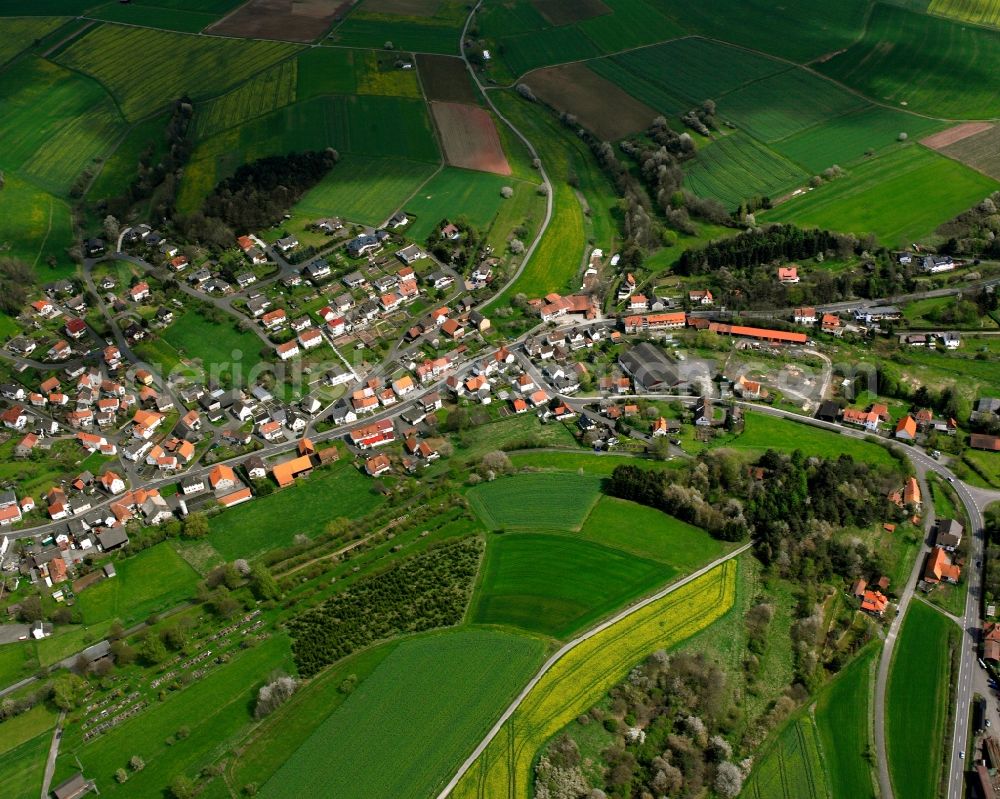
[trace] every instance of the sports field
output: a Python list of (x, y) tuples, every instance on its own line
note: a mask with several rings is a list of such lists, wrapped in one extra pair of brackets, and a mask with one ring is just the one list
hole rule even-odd
[(145, 619), (153, 613), (163, 611), (194, 597), (198, 576), (188, 563), (184, 561), (168, 543), (161, 543), (134, 556), (116, 563), (116, 576), (102, 581), (78, 594), (76, 608), (82, 615), (85, 623), (92, 624), (107, 620), (117, 619), (127, 626)]
[[(446, 167), (420, 188), (419, 192), (406, 204), (406, 210), (415, 217), (407, 229), (407, 236), (422, 243), (444, 219), (464, 217), (475, 227), (481, 231), (487, 230), (496, 218), (503, 205), (517, 202), (518, 193), (534, 193), (534, 186), (503, 176), (477, 171)], [(500, 192), (505, 185), (513, 188), (516, 196), (505, 200)]]
[(743, 200), (760, 195), (776, 197), (804, 183), (809, 176), (804, 170), (744, 133), (736, 132), (719, 138), (699, 150), (696, 158), (687, 164), (685, 185), (697, 195), (718, 200), (729, 208), (735, 209)]
[(521, 474), (495, 480), (472, 488), (466, 493), (470, 504), (489, 529), (578, 530), (599, 496), (600, 479), (593, 476), (562, 473), (541, 473), (537, 474)]
[(868, 28), (860, 41), (827, 61), (816, 65), (817, 69), (878, 100), (899, 104), (929, 114), (957, 119), (983, 119), (1000, 115), (1000, 86), (988, 77), (1000, 72), (1000, 32), (913, 12), (896, 6), (876, 4), (873, 8)]
[(364, 224), (380, 225), (432, 176), (436, 168), (433, 164), (390, 158), (371, 158), (352, 155), (342, 159), (326, 177), (305, 195), (295, 207), (295, 212), (318, 218), (333, 215)]
[(729, 561), (716, 569), (637, 611), (578, 645), (558, 661), (537, 683), (498, 734), (459, 782), (452, 794), (455, 799), (465, 799), (507, 796), (513, 799), (524, 799), (531, 795), (531, 772), (536, 754), (548, 740), (579, 714), (589, 709), (643, 657), (658, 648), (669, 649), (716, 621), (732, 606), (735, 598), (737, 563)]
[(541, 641), (500, 631), (460, 630), (404, 641), (359, 686), (340, 707), (327, 718), (263, 787), (259, 795), (271, 799), (300, 796), (321, 781), (325, 792), (340, 799), (421, 798), (435, 795), (456, 767), (478, 741), (543, 658)]
[(878, 650), (872, 649), (852, 663), (838, 675), (833, 682), (822, 690), (816, 702), (814, 716), (832, 799), (871, 799), (875, 797), (871, 766), (866, 757), (872, 746), (870, 739), (872, 676), (877, 663)]
[(511, 625), (533, 632), (559, 638), (567, 638), (613, 610), (669, 581), (677, 572), (672, 568), (591, 542), (565, 535), (506, 534), (489, 538), (487, 554), (471, 614), (474, 623)]
[(815, 723), (810, 717), (806, 716), (791, 722), (758, 762), (740, 795), (749, 799), (824, 799), (829, 795), (822, 761), (820, 755)]
[(1000, 185), (994, 180), (924, 148), (911, 146), (893, 151), (880, 158), (854, 167), (848, 175), (786, 202), (763, 216), (768, 221), (787, 222), (847, 232), (876, 234), (884, 245), (893, 247), (907, 244), (933, 232), (937, 226), (964, 211), (981, 200)]
[(909, 605), (893, 655), (886, 697), (886, 734), (889, 768), (895, 794), (913, 799), (931, 799), (938, 795), (938, 783), (942, 767), (944, 726), (947, 716), (946, 706), (951, 680), (950, 647), (957, 644), (960, 629), (944, 615), (919, 600)]
[(313, 537), (323, 531), (327, 523), (339, 517), (361, 518), (385, 500), (373, 491), (370, 480), (347, 462), (343, 461), (332, 466), (314, 471), (309, 477), (297, 480), (295, 485), (272, 494), (229, 509), (210, 520), (210, 533), (207, 540), (224, 559), (231, 560), (240, 557), (252, 557), (268, 549), (289, 546), (297, 534)]

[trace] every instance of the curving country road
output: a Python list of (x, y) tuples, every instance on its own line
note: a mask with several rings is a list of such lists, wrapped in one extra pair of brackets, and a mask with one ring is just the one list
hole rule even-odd
[(477, 310), (481, 310), (501, 297), (520, 277), (540, 243), (551, 221), (553, 213), (553, 188), (544, 165), (531, 141), (507, 118), (499, 110), (493, 102), (468, 57), (466, 51), (467, 32), (473, 18), (483, 3), (479, 0), (466, 19), (460, 39), (460, 53), (476, 86), (492, 111), (525, 145), (538, 167), (546, 193), (546, 208), (544, 217), (535, 238), (525, 252), (520, 264), (507, 281), (494, 292), (492, 297), (475, 306)]

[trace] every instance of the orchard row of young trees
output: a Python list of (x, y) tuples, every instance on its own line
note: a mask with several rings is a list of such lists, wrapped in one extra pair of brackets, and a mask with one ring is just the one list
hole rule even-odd
[(463, 616), (482, 554), (483, 543), (476, 535), (443, 544), (393, 564), (384, 571), (364, 578), (328, 599), (321, 606), (306, 611), (289, 622), (293, 653), (300, 675), (308, 677), (330, 664), (374, 642), (396, 635), (416, 632), (457, 624)]

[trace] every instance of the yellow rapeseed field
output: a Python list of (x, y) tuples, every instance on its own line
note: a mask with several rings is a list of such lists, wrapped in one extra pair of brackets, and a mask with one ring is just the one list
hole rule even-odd
[(532, 762), (543, 745), (574, 718), (592, 706), (641, 659), (656, 649), (672, 647), (717, 620), (732, 607), (735, 598), (737, 563), (732, 559), (698, 579), (653, 603), (575, 647), (546, 673), (452, 792), (453, 799), (527, 799), (530, 795)]

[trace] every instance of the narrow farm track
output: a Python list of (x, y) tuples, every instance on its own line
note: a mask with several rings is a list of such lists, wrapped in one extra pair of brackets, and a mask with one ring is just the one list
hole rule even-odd
[(507, 281), (494, 292), (493, 297), (482, 302), (475, 308), (479, 310), (491, 304), (496, 298), (501, 296), (519, 279), (542, 240), (545, 233), (551, 222), (553, 214), (553, 188), (544, 165), (531, 141), (506, 117), (502, 114), (493, 102), (468, 58), (465, 43), (469, 25), (482, 4), (482, 0), (479, 1), (468, 16), (462, 30), (460, 45), (460, 53), (476, 86), (494, 114), (523, 142), (532, 157), (539, 166), (539, 170), (546, 193), (546, 208), (544, 217), (535, 238), (525, 252), (520, 264)]
[[(748, 543), (728, 554), (716, 560), (656, 593), (627, 608), (565, 644), (544, 663), (540, 669), (513, 701), (439, 794), (436, 799), (445, 799), (502, 730), (511, 717), (547, 673), (571, 651), (586, 641), (612, 627), (651, 604), (658, 601), (703, 576), (719, 566), (749, 551), (752, 545)], [(485, 772), (485, 768), (481, 773), (481, 777)]]

